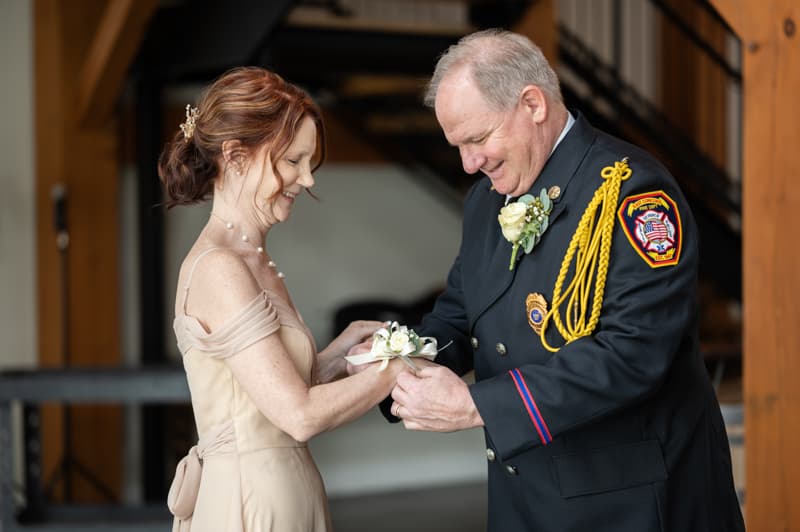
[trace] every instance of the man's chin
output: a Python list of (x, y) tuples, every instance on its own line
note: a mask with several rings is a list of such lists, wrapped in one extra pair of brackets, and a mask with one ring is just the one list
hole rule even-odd
[(492, 190), (493, 190), (499, 194), (504, 195), (509, 195), (513, 197), (516, 197), (523, 194), (524, 192), (520, 192), (513, 188), (512, 188), (507, 184), (496, 184), (493, 182)]
[(520, 179), (519, 179), (510, 183), (506, 182), (501, 183), (492, 181), (493, 189), (501, 194), (508, 195), (514, 197), (518, 197), (530, 192), (534, 182), (528, 183)]
[(497, 181), (489, 177), (490, 181), (492, 185), (492, 190), (498, 193), (503, 195), (508, 194), (509, 185), (501, 181)]

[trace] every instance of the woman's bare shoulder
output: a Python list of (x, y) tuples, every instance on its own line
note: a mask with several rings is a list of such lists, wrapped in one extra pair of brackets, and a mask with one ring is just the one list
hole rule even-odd
[(187, 285), (186, 313), (203, 319), (211, 327), (218, 323), (224, 323), (226, 318), (236, 313), (253, 300), (262, 290), (244, 258), (235, 251), (227, 248), (217, 248), (207, 252), (192, 253), (186, 258), (182, 267), (182, 275)]

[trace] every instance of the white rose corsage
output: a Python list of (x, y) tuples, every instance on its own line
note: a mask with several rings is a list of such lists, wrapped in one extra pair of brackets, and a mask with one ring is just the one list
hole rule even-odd
[(522, 196), (516, 201), (501, 208), (498, 220), (503, 235), (512, 245), (512, 252), (509, 265), (509, 270), (513, 270), (518, 250), (521, 246), (525, 253), (529, 253), (539, 241), (549, 224), (549, 215), (553, 208), (553, 204), (544, 187), (538, 197), (528, 194)]
[(388, 365), (389, 361), (393, 358), (399, 357), (415, 371), (419, 369), (411, 360), (412, 357), (422, 357), (432, 361), (438, 353), (436, 338), (430, 337), (421, 337), (413, 330), (395, 321), (390, 323), (387, 327), (380, 328), (373, 335), (373, 340), (371, 350), (365, 353), (346, 356), (346, 360), (355, 365), (382, 361), (378, 371), (383, 371)]

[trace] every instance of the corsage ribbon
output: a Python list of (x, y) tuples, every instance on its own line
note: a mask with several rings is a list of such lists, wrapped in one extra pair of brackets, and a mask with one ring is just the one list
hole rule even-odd
[(415, 371), (419, 369), (411, 360), (412, 357), (422, 357), (432, 361), (439, 351), (436, 339), (432, 337), (421, 337), (413, 330), (395, 321), (388, 326), (381, 328), (374, 333), (370, 352), (345, 357), (351, 364), (358, 365), (375, 362), (382, 361), (378, 371), (382, 371), (387, 367), (390, 360), (399, 357)]

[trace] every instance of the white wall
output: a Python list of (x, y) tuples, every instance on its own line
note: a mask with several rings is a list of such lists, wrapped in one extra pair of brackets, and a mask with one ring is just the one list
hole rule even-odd
[(0, 369), (7, 367), (34, 366), (36, 362), (36, 306), (35, 217), (33, 141), (33, 119), (32, 7), (29, 0), (3, 0), (0, 16), (0, 68), (3, 74), (0, 89), (0, 183), (3, 192), (0, 196), (0, 337), (3, 343), (0, 353)]
[[(443, 203), (403, 169), (392, 165), (353, 165), (327, 164), (315, 174), (317, 184), (313, 190), (320, 199), (319, 203), (306, 195), (297, 200), (290, 220), (271, 229), (266, 248), (286, 274), (286, 282), (292, 298), (311, 329), (320, 349), (330, 341), (334, 310), (345, 302), (376, 298), (408, 303), (443, 285), (460, 243), (461, 212), (457, 205)], [(312, 440), (311, 447), (331, 495), (363, 493), (369, 490), (387, 491), (406, 487), (477, 481), (485, 478), (485, 457), (482, 430), (443, 435), (406, 432), (400, 425), (389, 425), (375, 409), (358, 421)], [(172, 209), (166, 216), (166, 282), (168, 293), (174, 294), (177, 273), (181, 259), (208, 218), (208, 206)], [(173, 300), (165, 301), (170, 331)], [(168, 349), (177, 360), (177, 351), (170, 335)]]
[[(333, 315), (337, 307), (346, 302), (368, 298), (386, 299), (403, 303), (411, 302), (442, 286), (460, 244), (461, 213), (458, 204), (444, 204), (403, 169), (392, 165), (356, 165), (326, 164), (315, 174), (316, 184), (313, 190), (320, 202), (306, 195), (299, 197), (289, 220), (272, 228), (267, 240), (267, 249), (286, 276), (285, 282), (296, 305), (314, 334), (320, 348), (330, 340)], [(180, 262), (208, 218), (209, 205), (175, 208), (166, 213), (166, 249), (165, 282), (168, 294), (173, 294)], [(174, 300), (165, 301), (166, 330), (171, 330)], [(170, 336), (167, 349), (178, 360), (177, 350)]]
[[(405, 303), (415, 300), (442, 286), (460, 244), (461, 211), (449, 204), (445, 204), (401, 168), (385, 165), (331, 165), (318, 171), (315, 191), (321, 202), (305, 198), (298, 202), (286, 227), (276, 227), (268, 239), (268, 248), (287, 275), (286, 284), (322, 348), (330, 337), (334, 309), (343, 302), (369, 298), (387, 299)], [(330, 495), (338, 495), (485, 479), (486, 465), (482, 430), (448, 434), (412, 433), (397, 425), (390, 425), (374, 410), (366, 416), (345, 427), (312, 440), (311, 446)]]
[[(36, 349), (35, 228), (35, 217), (33, 141), (33, 119), (32, 7), (29, 0), (3, 0), (0, 16), (0, 69), (3, 73), (0, 85), (0, 184), (3, 192), (0, 196), (0, 338), (3, 342), (0, 348), (0, 370), (11, 367), (34, 367), (37, 361)], [(18, 486), (22, 480), (21, 436), (15, 439), (14, 481)], [(12, 411), (16, 436), (21, 434), (21, 418), (19, 409), (15, 407)], [(8, 449), (0, 449), (1, 454)]]

